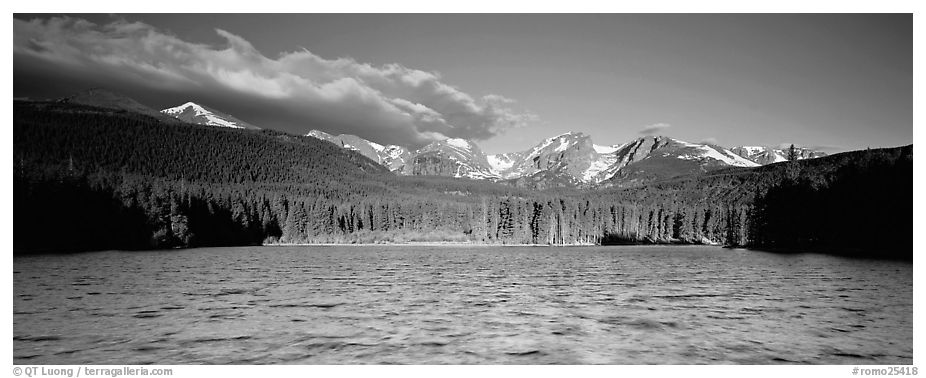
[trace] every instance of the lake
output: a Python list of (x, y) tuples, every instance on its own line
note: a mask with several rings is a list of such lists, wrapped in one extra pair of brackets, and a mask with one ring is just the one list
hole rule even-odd
[(143, 252), (110, 251), (62, 255), (14, 256), (13, 362), (17, 364), (387, 364), (912, 364), (913, 264), (909, 262), (846, 258), (815, 254), (783, 254), (693, 246), (537, 247), (315, 246), (210, 248)]

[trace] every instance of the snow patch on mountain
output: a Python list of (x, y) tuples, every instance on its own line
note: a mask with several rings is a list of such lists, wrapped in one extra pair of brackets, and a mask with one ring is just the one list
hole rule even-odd
[(388, 145), (383, 148), (383, 152), (389, 157), (396, 159), (401, 158), (403, 154), (409, 151), (403, 147), (395, 145)]
[(411, 174), (411, 164), (409, 164), (412, 157), (412, 153), (404, 147), (396, 145), (386, 145), (381, 152), (380, 150), (380, 155), (382, 156), (383, 164), (392, 171), (404, 175)]
[(332, 141), (336, 139), (333, 135), (317, 130), (311, 130), (310, 132), (305, 135), (306, 136), (313, 137), (319, 139), (325, 140)]
[(532, 149), (534, 151), (538, 151), (543, 149), (552, 144), (558, 137), (559, 136), (556, 137), (548, 138), (543, 141)]
[(601, 154), (610, 154), (615, 152), (620, 147), (618, 146), (603, 146), (595, 144), (593, 144), (593, 147), (595, 151)]
[(412, 164), (411, 174), (420, 175), (435, 175), (477, 179), (496, 179), (500, 177), (488, 161), (487, 157), (478, 146), (468, 140), (456, 138), (451, 138), (431, 143), (415, 152)]
[(775, 163), (787, 161), (787, 158), (781, 153), (777, 151), (772, 151), (770, 154), (769, 159), (770, 157), (770, 163)]
[[(188, 102), (179, 106), (162, 110), (163, 113), (180, 118), (190, 118), (183, 120), (204, 125), (235, 128), (245, 128), (245, 126), (220, 116), (193, 102)], [(189, 111), (193, 113), (187, 117), (184, 117), (184, 113), (189, 114)]]
[(504, 154), (498, 154), (496, 155), (487, 155), (487, 160), (492, 169), (497, 172), (501, 172), (510, 169), (514, 165), (515, 161), (508, 156)]
[(704, 146), (699, 144), (695, 144), (688, 142), (672, 138), (665, 138), (672, 142), (674, 142), (681, 145), (685, 147), (689, 147), (698, 148)]
[(407, 162), (410, 158), (410, 152), (404, 147), (393, 145), (385, 146), (353, 135), (343, 134), (337, 136), (318, 130), (312, 130), (304, 136), (312, 137), (330, 142), (342, 147), (353, 150), (388, 168), (394, 172), (398, 171), (405, 172)]
[(684, 160), (700, 160), (706, 158), (712, 159), (721, 162), (726, 165), (741, 167), (753, 167), (761, 165), (744, 158), (724, 148), (708, 144), (696, 144), (672, 138), (666, 138), (672, 143), (682, 148), (674, 157)]
[(732, 166), (747, 167), (751, 167), (760, 166), (757, 163), (750, 161), (724, 149), (719, 150), (713, 147), (704, 145), (696, 147), (701, 150), (703, 156), (717, 160)]
[(450, 146), (462, 149), (467, 149), (467, 150), (471, 148), (469, 142), (463, 139), (455, 138), (450, 138), (443, 141), (446, 143)]
[(757, 146), (743, 146), (739, 148), (741, 148), (751, 154), (755, 154), (760, 153), (765, 151), (766, 149), (765, 147)]
[(601, 174), (605, 172), (617, 162), (617, 157), (612, 153), (601, 153), (596, 160), (592, 161), (588, 169), (585, 170), (582, 175), (582, 181), (586, 183), (598, 183), (610, 177)]

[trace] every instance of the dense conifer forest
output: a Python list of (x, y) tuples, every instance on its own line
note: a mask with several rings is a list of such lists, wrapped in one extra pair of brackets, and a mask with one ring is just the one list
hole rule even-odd
[(756, 168), (733, 168), (636, 187), (618, 189), (530, 191), (491, 182), (423, 176), (399, 177), (362, 155), (321, 140), (269, 130), (238, 130), (188, 124), (166, 124), (154, 117), (130, 112), (65, 103), (14, 101), (14, 252), (21, 253), (292, 243), (368, 243), (430, 241), (557, 245), (647, 243), (706, 243), (791, 251), (819, 251), (877, 257), (912, 258), (912, 146), (849, 152), (823, 158), (774, 164)]

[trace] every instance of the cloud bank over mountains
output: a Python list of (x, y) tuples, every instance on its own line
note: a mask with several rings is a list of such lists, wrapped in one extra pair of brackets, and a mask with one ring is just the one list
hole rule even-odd
[(145, 23), (119, 20), (104, 24), (96, 24), (80, 18), (54, 17), (48, 19), (14, 20), (14, 71), (27, 72), (34, 77), (80, 77), (85, 81), (117, 90), (126, 89), (180, 94), (188, 93), (196, 100), (233, 112), (236, 117), (262, 127), (298, 132), (320, 129), (353, 134), (382, 143), (418, 146), (447, 137), (486, 140), (508, 129), (523, 126), (537, 119), (536, 115), (514, 109), (514, 100), (495, 94), (474, 96), (442, 81), (439, 74), (391, 64), (377, 66), (348, 58), (326, 59), (306, 50), (286, 52), (275, 58), (265, 56), (248, 41), (228, 31), (215, 29), (226, 42), (222, 47), (185, 41)]

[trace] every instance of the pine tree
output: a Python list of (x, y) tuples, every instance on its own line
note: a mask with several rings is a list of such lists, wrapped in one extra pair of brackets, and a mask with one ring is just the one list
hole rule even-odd
[(791, 144), (788, 150), (787, 159), (789, 162), (793, 162), (798, 160), (799, 159), (799, 155), (796, 148), (795, 148), (794, 144)]

